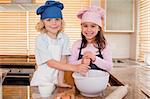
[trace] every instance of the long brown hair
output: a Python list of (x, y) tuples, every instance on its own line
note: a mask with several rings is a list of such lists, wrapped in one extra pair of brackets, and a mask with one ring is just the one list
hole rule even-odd
[[(98, 31), (97, 35), (95, 37), (94, 41), (95, 45), (93, 45), (101, 51), (106, 47), (106, 40), (103, 34), (102, 28), (100, 27), (99, 26), (100, 30), (101, 31)], [(85, 36), (81, 33), (82, 40), (82, 44), (81, 47), (84, 48), (87, 46), (87, 41)]]

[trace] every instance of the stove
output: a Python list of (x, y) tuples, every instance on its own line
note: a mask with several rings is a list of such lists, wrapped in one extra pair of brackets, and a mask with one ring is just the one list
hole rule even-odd
[(9, 65), (4, 64), (6, 65), (0, 65), (0, 68), (3, 69), (8, 69), (9, 71), (5, 77), (3, 83), (3, 85), (30, 85), (30, 81), (33, 73), (35, 69), (35, 65), (20, 65), (16, 64), (18, 65), (13, 65), (7, 64)]

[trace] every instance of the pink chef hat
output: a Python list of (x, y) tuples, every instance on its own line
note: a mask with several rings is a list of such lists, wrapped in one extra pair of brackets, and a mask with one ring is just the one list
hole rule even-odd
[(104, 10), (101, 8), (94, 6), (92, 6), (92, 7), (84, 9), (83, 9), (80, 11), (79, 12), (77, 15), (78, 18), (81, 19), (81, 23), (86, 22), (92, 22), (102, 27), (102, 20), (104, 17)]

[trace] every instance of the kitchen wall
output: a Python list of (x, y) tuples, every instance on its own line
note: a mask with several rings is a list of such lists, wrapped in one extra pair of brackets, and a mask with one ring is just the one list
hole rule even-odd
[(105, 36), (108, 41), (108, 43), (110, 46), (111, 51), (112, 53), (112, 57), (115, 58), (124, 58), (122, 59), (126, 58), (130, 58), (130, 34), (128, 33), (105, 33)]

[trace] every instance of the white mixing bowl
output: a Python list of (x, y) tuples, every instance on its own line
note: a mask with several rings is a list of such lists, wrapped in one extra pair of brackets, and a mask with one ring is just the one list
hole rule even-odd
[(82, 95), (89, 97), (96, 97), (100, 95), (101, 91), (103, 91), (107, 86), (109, 79), (109, 73), (107, 72), (102, 71), (98, 70), (89, 70), (89, 71), (86, 76), (84, 76), (78, 73), (74, 72), (72, 76), (73, 76), (75, 83), (75, 84), (77, 88), (80, 92)]

